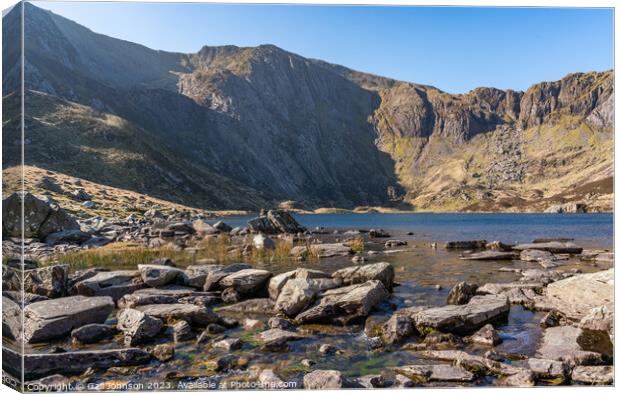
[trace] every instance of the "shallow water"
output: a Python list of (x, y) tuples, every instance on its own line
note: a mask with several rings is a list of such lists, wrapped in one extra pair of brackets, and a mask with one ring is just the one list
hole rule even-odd
[[(539, 237), (564, 237), (575, 238), (575, 242), (586, 247), (612, 247), (612, 215), (599, 214), (587, 215), (559, 215), (471, 214), (463, 215), (433, 214), (348, 214), (344, 215), (298, 215), (299, 222), (310, 228), (318, 226), (342, 229), (380, 227), (389, 231), (393, 238), (410, 240), (401, 253), (369, 255), (367, 263), (386, 261), (394, 265), (397, 284), (390, 300), (377, 315), (389, 316), (391, 309), (415, 305), (436, 306), (444, 305), (450, 288), (461, 280), (482, 284), (492, 282), (510, 282), (519, 278), (516, 273), (499, 271), (500, 268), (541, 268), (538, 264), (519, 261), (465, 261), (459, 259), (459, 252), (430, 247), (431, 241), (467, 239), (479, 239), (526, 242)], [(437, 363), (437, 361), (419, 359), (414, 352), (403, 350), (401, 344), (377, 350), (371, 349), (360, 324), (348, 327), (318, 326), (301, 327), (301, 331), (313, 334), (310, 338), (289, 343), (291, 348), (285, 352), (260, 351), (252, 340), (252, 334), (238, 328), (227, 331), (226, 335), (242, 337), (246, 342), (241, 349), (230, 352), (247, 358), (250, 366), (268, 365), (285, 380), (300, 382), (304, 373), (316, 369), (337, 369), (351, 377), (380, 373), (392, 367), (418, 363)], [(207, 383), (227, 378), (208, 370), (204, 362), (227, 352), (211, 348), (209, 343), (197, 345), (190, 341), (176, 346), (176, 359), (167, 363), (152, 362), (149, 366), (134, 369), (130, 375), (97, 372), (89, 378), (94, 383), (113, 379), (134, 382), (167, 382), (164, 388), (177, 388), (179, 383), (195, 382), (199, 378)], [(504, 341), (495, 350), (533, 356), (541, 336), (539, 324), (542, 314), (529, 311), (517, 306), (512, 306), (508, 321), (495, 325)], [(316, 262), (262, 263), (256, 265), (276, 273), (287, 271), (301, 266), (330, 272), (352, 265), (349, 257), (320, 259)], [(604, 269), (572, 258), (561, 269), (578, 268), (585, 272)], [(330, 343), (342, 349), (342, 353), (324, 356), (318, 353), (319, 345)], [(75, 349), (67, 340), (35, 347), (34, 351), (49, 351), (52, 346), (61, 346), (67, 350)], [(120, 337), (94, 346), (98, 348), (118, 348)], [(472, 353), (482, 354), (491, 348), (468, 345), (465, 350)], [(242, 225), (248, 218), (225, 218), (230, 225)], [(307, 357), (317, 363), (309, 368), (302, 366), (300, 362)], [(375, 244), (367, 244), (367, 250), (379, 249), (384, 240), (380, 240)], [(234, 379), (248, 375), (248, 370), (237, 372)], [(171, 339), (159, 338), (157, 342), (164, 343)], [(485, 385), (493, 382), (488, 379), (479, 383)], [(407, 231), (414, 231), (414, 236), (405, 236)], [(411, 337), (408, 342), (416, 342), (419, 338)], [(182, 375), (173, 379), (170, 374)]]

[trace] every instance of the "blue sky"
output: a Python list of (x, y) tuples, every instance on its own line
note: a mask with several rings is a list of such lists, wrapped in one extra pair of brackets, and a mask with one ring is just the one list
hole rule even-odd
[(82, 24), (96, 32), (142, 44), (155, 49), (183, 52), (196, 52), (204, 45), (226, 45), (253, 46), (266, 43), (273, 44), (306, 57), (317, 58), (359, 70), (403, 80), (432, 85), (451, 93), (463, 93), (479, 86), (490, 86), (506, 89), (524, 90), (533, 83), (558, 79), (569, 73), (581, 71), (601, 71), (613, 68), (613, 11), (609, 9), (416, 7), (384, 7), (241, 5), (199, 4), (32, 2), (37, 5)]

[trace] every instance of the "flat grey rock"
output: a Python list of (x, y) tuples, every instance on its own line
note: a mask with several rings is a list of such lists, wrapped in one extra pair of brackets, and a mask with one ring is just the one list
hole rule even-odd
[(24, 341), (29, 342), (41, 342), (67, 335), (74, 329), (92, 323), (103, 323), (107, 318), (114, 308), (114, 303), (110, 297), (94, 297), (73, 296), (39, 302), (28, 305), (24, 308)]
[(461, 367), (442, 364), (424, 364), (422, 365), (411, 365), (394, 368), (396, 372), (420, 383), (427, 382), (472, 382), (475, 377), (472, 373)]
[(468, 304), (462, 305), (449, 305), (442, 307), (432, 308), (424, 310), (416, 314), (413, 318), (418, 331), (426, 333), (429, 329), (458, 334), (464, 334), (472, 332), (480, 328), (484, 325), (505, 317), (509, 314), (510, 305), (507, 297), (500, 295), (487, 295), (483, 296), (476, 296), (471, 299)]
[(536, 354), (538, 358), (561, 361), (570, 366), (581, 365), (590, 365), (602, 363), (602, 355), (595, 352), (583, 350), (577, 341), (582, 334), (581, 328), (570, 326), (559, 326), (557, 327), (551, 327), (544, 330), (542, 340)]
[[(148, 363), (150, 359), (150, 355), (147, 351), (137, 348), (125, 348), (123, 349), (95, 350), (90, 350), (50, 354), (46, 353), (36, 354), (26, 354), (23, 356), (24, 362), (24, 372), (25, 378), (30, 379), (59, 373), (60, 374), (75, 375), (83, 372), (90, 368), (98, 368), (105, 369), (117, 366), (124, 366), (139, 365)], [(21, 365), (21, 355), (3, 346), (2, 350), (4, 362), (3, 367), (14, 365)]]

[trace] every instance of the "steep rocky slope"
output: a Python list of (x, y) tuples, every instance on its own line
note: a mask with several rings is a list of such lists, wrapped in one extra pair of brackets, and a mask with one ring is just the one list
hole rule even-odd
[[(593, 209), (610, 209), (613, 135), (613, 72), (568, 75), (560, 81), (537, 84), (524, 93), (482, 87), (463, 95), (451, 95), (432, 87), (392, 80), (305, 58), (268, 44), (250, 49), (231, 46), (203, 48), (195, 54), (166, 53), (98, 34), (52, 13), (26, 5), (26, 108), (27, 163), (202, 208), (250, 208), (292, 200), (302, 207), (396, 206), (404, 209), (441, 210), (540, 210), (554, 202), (586, 200)], [(6, 133), (3, 142), (6, 166), (17, 162), (16, 133)], [(15, 88), (15, 65), (5, 62), (4, 92)], [(4, 17), (4, 36), (14, 35), (18, 9)], [(15, 41), (4, 40), (3, 53), (15, 53)], [(16, 95), (4, 96), (5, 107), (15, 108)], [(9, 112), (3, 121), (9, 128), (16, 125)]]

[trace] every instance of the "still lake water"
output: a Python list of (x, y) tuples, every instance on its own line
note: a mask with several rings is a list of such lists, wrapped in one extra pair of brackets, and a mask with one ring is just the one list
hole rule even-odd
[[(534, 239), (554, 237), (573, 238), (586, 246), (613, 247), (613, 214), (607, 213), (584, 214), (496, 213), (409, 213), (387, 214), (378, 213), (358, 214), (350, 214), (313, 214), (293, 215), (300, 223), (310, 229), (317, 227), (344, 229), (358, 229), (381, 228), (391, 231), (399, 235), (410, 231), (415, 233), (412, 239), (435, 241), (442, 241), (476, 239), (497, 240), (507, 243), (517, 243), (530, 242)], [(253, 216), (237, 216), (223, 219), (232, 226), (245, 226)]]

